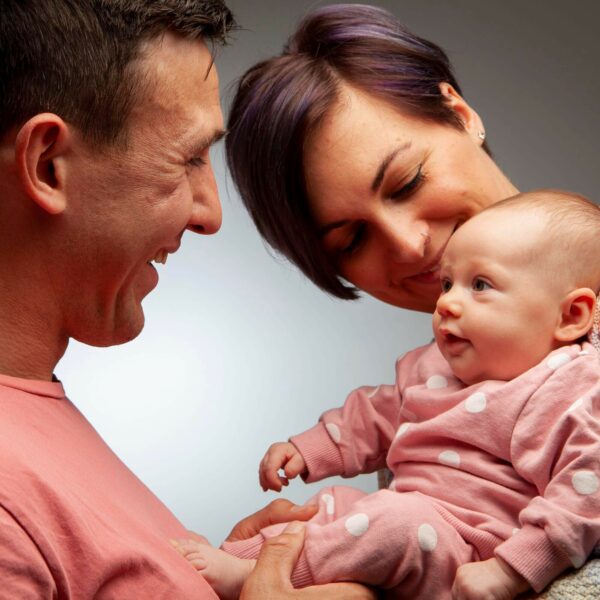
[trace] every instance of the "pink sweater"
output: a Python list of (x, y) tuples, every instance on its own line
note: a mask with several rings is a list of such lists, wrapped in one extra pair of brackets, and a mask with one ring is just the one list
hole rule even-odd
[(543, 362), (511, 381), (487, 381), (466, 387), (453, 374), (434, 344), (410, 352), (396, 363), (396, 384), (360, 388), (349, 395), (343, 407), (325, 412), (317, 426), (290, 439), (300, 450), (308, 466), (307, 482), (317, 481), (332, 475), (352, 476), (388, 466), (394, 476), (390, 489), (400, 492), (418, 491), (432, 498), (484, 560), (495, 554), (510, 563), (538, 592), (568, 566), (581, 566), (600, 538), (600, 423), (597, 417), (600, 406), (600, 359), (593, 347), (587, 343), (582, 347), (576, 344), (551, 353)]
[(172, 514), (122, 463), (64, 394), (61, 383), (22, 380), (0, 374), (0, 597), (14, 599), (143, 599), (152, 598), (205, 600), (218, 598), (206, 582), (169, 544), (169, 538), (188, 537), (187, 531)]

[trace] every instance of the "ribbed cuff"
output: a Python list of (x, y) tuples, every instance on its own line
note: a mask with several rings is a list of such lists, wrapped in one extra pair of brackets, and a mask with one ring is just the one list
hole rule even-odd
[(239, 558), (250, 559), (255, 559), (258, 555), (265, 539), (260, 533), (248, 539), (230, 542), (224, 541), (220, 548), (229, 554)]
[(320, 422), (312, 428), (301, 434), (291, 437), (290, 440), (299, 450), (307, 465), (308, 473), (304, 478), (306, 482), (311, 483), (333, 475), (344, 475), (344, 466), (341, 453), (338, 446), (335, 444), (327, 432), (323, 423)]
[(306, 559), (304, 553), (302, 553), (299, 558), (292, 573), (291, 582), (295, 588), (300, 588), (315, 584)]
[(557, 546), (552, 543), (543, 529), (533, 526), (524, 526), (521, 530), (498, 546), (495, 551), (495, 555), (501, 558), (526, 579), (536, 592), (540, 592), (561, 572), (572, 565), (568, 557)]
[[(223, 542), (220, 548), (229, 554), (244, 559), (257, 559), (266, 537), (259, 533), (251, 538), (232, 542)], [(291, 577), (291, 581), (295, 589), (315, 584), (305, 556), (302, 552), (296, 564)], [(280, 524), (278, 528), (283, 528), (285, 524)], [(275, 535), (281, 532), (274, 530)], [(267, 537), (270, 537), (267, 533)]]

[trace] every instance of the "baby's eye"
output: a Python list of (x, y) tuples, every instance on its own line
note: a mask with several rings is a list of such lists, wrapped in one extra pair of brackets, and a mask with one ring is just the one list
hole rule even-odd
[(486, 289), (491, 289), (491, 286), (487, 281), (483, 279), (478, 277), (473, 280), (472, 287), (473, 290), (478, 292), (488, 290)]
[(441, 280), (441, 284), (442, 292), (444, 293), (448, 292), (451, 288), (452, 286), (452, 282), (450, 279), (446, 278), (442, 278)]

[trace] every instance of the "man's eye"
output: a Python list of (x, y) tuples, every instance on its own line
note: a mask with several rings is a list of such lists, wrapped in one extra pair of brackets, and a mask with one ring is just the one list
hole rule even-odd
[(475, 291), (484, 291), (488, 289), (491, 289), (491, 285), (485, 280), (481, 278), (475, 278), (473, 281), (472, 285), (472, 289)]
[(197, 156), (192, 158), (188, 161), (189, 165), (193, 167), (200, 167), (206, 165), (206, 161), (202, 158)]
[(441, 281), (441, 286), (443, 294), (444, 293), (448, 292), (450, 290), (452, 286), (452, 282), (451, 280), (447, 278), (443, 278)]

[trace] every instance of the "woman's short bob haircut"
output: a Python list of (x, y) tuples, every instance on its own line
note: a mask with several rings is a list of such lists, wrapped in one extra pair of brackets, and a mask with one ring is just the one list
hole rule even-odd
[(230, 112), (226, 145), (228, 162), (234, 181), (259, 232), (270, 245), (293, 263), (320, 288), (341, 299), (358, 298), (357, 290), (343, 281), (322, 248), (310, 213), (303, 172), (303, 149), (308, 136), (316, 129), (338, 98), (340, 83), (345, 83), (385, 100), (405, 113), (462, 129), (462, 122), (446, 104), (439, 85), (447, 82), (460, 92), (447, 56), (441, 48), (412, 34), (390, 13), (380, 8), (364, 5), (338, 4), (317, 9), (306, 17), (289, 40), (281, 55), (255, 65), (241, 78)]

